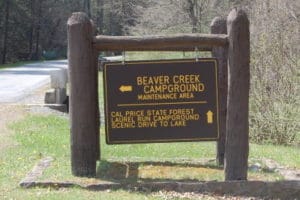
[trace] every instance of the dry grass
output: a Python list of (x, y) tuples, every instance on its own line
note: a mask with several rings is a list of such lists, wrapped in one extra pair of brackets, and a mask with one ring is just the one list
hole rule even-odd
[(4, 151), (4, 149), (8, 148), (8, 147), (16, 145), (16, 142), (11, 139), (11, 137), (9, 137), (12, 133), (12, 131), (8, 129), (7, 124), (20, 120), (23, 118), (24, 118), (26, 112), (25, 111), (24, 107), (20, 106), (2, 105), (0, 105), (0, 134), (1, 138), (0, 147), (0, 151)]

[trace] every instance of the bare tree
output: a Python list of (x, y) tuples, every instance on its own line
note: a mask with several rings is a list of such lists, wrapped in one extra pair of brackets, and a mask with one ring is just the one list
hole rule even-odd
[(92, 14), (91, 13), (91, 0), (83, 0), (83, 7), (84, 9), (83, 10), (87, 13), (90, 18), (91, 18)]
[(40, 36), (41, 26), (42, 10), (42, 6), (43, 0), (39, 0), (37, 4), (37, 10), (36, 21), (37, 19), (36, 24), (36, 30), (35, 28), (36, 34), (36, 42), (34, 58), (35, 60), (39, 60), (40, 58), (40, 53), (39, 49), (40, 45)]
[(9, 26), (9, 22), (10, 6), (10, 0), (6, 0), (5, 3), (5, 9), (4, 14), (5, 12), (4, 27), (3, 41), (2, 52), (2, 58), (1, 62), (2, 64), (6, 63), (7, 46), (8, 36)]
[(96, 17), (96, 24), (98, 31), (99, 34), (102, 34), (103, 32), (103, 27), (104, 13), (103, 8), (104, 10), (104, 0), (96, 0), (96, 10), (97, 8)]
[(28, 55), (29, 53), (28, 59), (32, 60), (33, 44), (33, 36), (35, 24), (35, 11), (34, 7), (35, 3), (35, 0), (30, 0), (30, 19), (31, 23), (30, 21), (29, 39), (28, 44), (29, 44)]
[(187, 0), (184, 5), (184, 8), (187, 12), (191, 21), (192, 29), (192, 33), (199, 32), (203, 31), (202, 30), (202, 26), (201, 25), (203, 22), (205, 11), (207, 12), (208, 8), (209, 2), (208, 0)]

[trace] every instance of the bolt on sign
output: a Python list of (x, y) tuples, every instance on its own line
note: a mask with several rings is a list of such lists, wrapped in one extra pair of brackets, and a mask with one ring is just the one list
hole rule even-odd
[(217, 140), (219, 134), (218, 107), (217, 60), (213, 58), (208, 59), (190, 60), (141, 61), (123, 63), (107, 63), (104, 67), (104, 84), (105, 112), (106, 140), (108, 144), (137, 143), (164, 142), (191, 141), (200, 141)]

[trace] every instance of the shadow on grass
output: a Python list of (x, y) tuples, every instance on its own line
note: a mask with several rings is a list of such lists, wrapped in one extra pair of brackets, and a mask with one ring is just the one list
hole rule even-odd
[[(102, 160), (99, 165), (97, 171), (97, 177), (98, 179), (121, 183), (147, 182), (162, 181), (173, 181), (190, 182), (209, 179), (214, 180), (216, 175), (220, 179), (223, 175), (223, 168), (210, 164), (202, 165), (204, 164), (185, 163), (163, 162), (111, 162), (106, 160)], [(202, 177), (206, 175), (206, 178)]]

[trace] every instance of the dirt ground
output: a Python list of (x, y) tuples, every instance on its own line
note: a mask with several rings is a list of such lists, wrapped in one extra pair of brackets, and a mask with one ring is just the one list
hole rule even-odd
[(13, 145), (16, 145), (16, 143), (11, 140), (9, 136), (11, 132), (10, 131), (7, 126), (11, 123), (20, 119), (25, 116), (25, 109), (21, 106), (5, 105), (1, 105), (0, 108), (0, 134), (1, 138), (0, 147), (0, 151), (4, 150), (3, 149)]
[(21, 119), (27, 115), (30, 111), (31, 113), (32, 105), (36, 105), (36, 107), (40, 107), (42, 106), (39, 106), (44, 104), (44, 96), (45, 92), (49, 87), (49, 85), (45, 85), (36, 91), (30, 94), (21, 100), (17, 102), (11, 103), (1, 103), (0, 106), (0, 135), (1, 139), (0, 146), (0, 150), (1, 152), (4, 148), (8, 148), (10, 146), (16, 145), (16, 143), (10, 139), (9, 134), (10, 136), (11, 132), (8, 128), (9, 124), (10, 124)]

